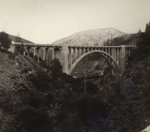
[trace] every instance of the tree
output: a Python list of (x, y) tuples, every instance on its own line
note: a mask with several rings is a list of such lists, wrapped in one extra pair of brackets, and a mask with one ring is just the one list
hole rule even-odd
[(50, 65), (51, 69), (52, 70), (54, 75), (56, 76), (60, 76), (62, 73), (62, 67), (58, 59), (57, 58), (53, 60)]
[(142, 33), (141, 32), (141, 29), (139, 29), (138, 34)]
[(150, 24), (146, 24), (146, 26), (145, 33), (149, 35), (150, 35)]
[(11, 43), (11, 39), (10, 39), (8, 34), (4, 32), (1, 32), (0, 35), (0, 48), (5, 49), (3, 50), (8, 50), (10, 47)]

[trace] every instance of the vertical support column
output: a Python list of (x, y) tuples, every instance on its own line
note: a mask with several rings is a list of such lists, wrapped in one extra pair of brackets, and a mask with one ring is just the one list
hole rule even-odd
[(125, 69), (125, 45), (121, 45), (120, 58), (120, 64), (121, 72), (123, 73)]
[(55, 52), (54, 48), (51, 48), (52, 56), (52, 60), (55, 59)]
[(45, 58), (47, 64), (48, 62), (48, 50), (50, 49), (46, 48), (45, 49)]
[(116, 51), (115, 53), (115, 48), (112, 48), (112, 57), (115, 61)]
[(87, 52), (89, 52), (89, 48), (87, 46)]
[(83, 54), (84, 54), (86, 49), (83, 47)]
[(78, 50), (79, 49), (75, 48), (75, 54), (74, 52), (75, 60), (76, 61), (77, 60), (78, 52)]
[(110, 56), (110, 48), (108, 46), (108, 53)]
[(36, 54), (36, 47), (33, 47), (33, 58)]
[(110, 47), (110, 56), (112, 56), (112, 49), (114, 48)]
[(115, 61), (117, 61), (117, 48), (115, 48)]
[(42, 60), (45, 60), (46, 56), (46, 52), (45, 47), (42, 47)]
[(117, 48), (117, 58), (116, 56), (117, 60), (116, 61), (118, 66), (120, 66), (119, 62), (120, 64), (120, 48)]
[(65, 46), (62, 46), (62, 52), (61, 50), (62, 58), (62, 62), (63, 72), (67, 73), (68, 75), (68, 58), (69, 50), (67, 45), (63, 45)]
[(105, 48), (103, 47), (102, 46), (102, 51), (105, 52)]
[(68, 55), (68, 70), (71, 66), (71, 48), (68, 47), (69, 52)]
[(39, 62), (39, 56), (40, 58), (39, 52), (39, 48), (37, 48), (37, 54), (38, 60)]
[(30, 56), (30, 52), (29, 52), (31, 47), (27, 47), (27, 50), (28, 54), (27, 52), (28, 56)]
[(78, 60), (79, 57), (79, 48), (76, 48), (76, 56)]
[(70, 67), (72, 65), (73, 55), (73, 48), (71, 48), (70, 51)]
[[(28, 49), (29, 48), (25, 47), (25, 55), (26, 53), (28, 57), (29, 56)], [(20, 53), (19, 50), (18, 53)]]
[(79, 58), (82, 54), (82, 50), (83, 49), (79, 48)]

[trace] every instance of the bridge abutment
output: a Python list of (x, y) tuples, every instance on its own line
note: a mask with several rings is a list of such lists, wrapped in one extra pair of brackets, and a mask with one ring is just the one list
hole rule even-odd
[(15, 53), (15, 46), (14, 45), (10, 45), (10, 48), (7, 50), (13, 53)]

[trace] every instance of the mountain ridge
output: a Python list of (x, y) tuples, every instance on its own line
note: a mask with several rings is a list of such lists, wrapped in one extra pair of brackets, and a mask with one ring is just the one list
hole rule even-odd
[(118, 37), (120, 37), (124, 35), (130, 35), (128, 34), (113, 28), (107, 28), (103, 29), (100, 28), (96, 29), (92, 29), (81, 31), (64, 38), (58, 40), (51, 44), (64, 45), (72, 45), (89, 46), (103, 46), (105, 41), (109, 40), (107, 39), (112, 39)]

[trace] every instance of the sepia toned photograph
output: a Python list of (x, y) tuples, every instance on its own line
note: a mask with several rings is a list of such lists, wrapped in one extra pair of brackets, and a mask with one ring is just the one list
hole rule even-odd
[(150, 132), (150, 0), (0, 0), (0, 132)]

